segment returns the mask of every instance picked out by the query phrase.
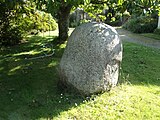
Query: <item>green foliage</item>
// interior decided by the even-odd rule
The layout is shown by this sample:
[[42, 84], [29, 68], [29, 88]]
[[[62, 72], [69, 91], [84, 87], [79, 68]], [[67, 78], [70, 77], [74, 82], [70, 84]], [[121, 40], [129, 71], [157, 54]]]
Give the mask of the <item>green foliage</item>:
[[69, 23], [69, 27], [74, 28], [78, 26], [79, 25], [81, 24], [79, 23], [78, 23], [75, 21]]
[[127, 2], [126, 0], [124, 4], [125, 6], [129, 13], [130, 12], [132, 14], [136, 14], [137, 16], [147, 14], [154, 14], [159, 9], [160, 1], [158, 0], [135, 0], [134, 2], [131, 0], [127, 0]]
[[57, 29], [57, 24], [55, 20], [54, 20], [50, 14], [44, 12], [36, 11], [38, 12], [31, 13], [27, 15], [26, 15], [20, 19], [18, 23], [20, 27], [24, 29], [25, 31], [30, 32], [32, 30], [36, 30], [41, 32], [44, 31], [52, 31]]
[[160, 35], [160, 28], [159, 30], [158, 28], [154, 30], [154, 33]]
[[96, 19], [97, 15], [102, 13], [103, 9], [107, 6], [104, 4], [96, 4], [90, 3], [90, 4], [79, 6], [81, 7], [85, 10], [84, 11], [88, 13], [90, 17]]
[[90, 22], [91, 20], [90, 20], [85, 19], [81, 20], [77, 23], [76, 21], [70, 22], [70, 27], [74, 28], [84, 23]]
[[69, 17], [72, 7], [78, 7], [79, 4], [86, 4], [90, 2], [90, 0], [62, 0], [61, 1], [57, 0], [35, 0], [36, 4], [38, 9], [49, 12], [53, 17], [57, 18], [59, 31], [59, 36], [57, 40], [59, 40], [60, 43], [62, 43], [67, 40], [68, 36], [69, 21]]
[[58, 17], [57, 15], [61, 8], [65, 7], [69, 5], [76, 7], [77, 7], [81, 4], [89, 4], [91, 0], [61, 0], [63, 1], [55, 0], [34, 0], [38, 9], [41, 10], [46, 11], [52, 14], [52, 16], [57, 17]]
[[0, 16], [0, 46], [3, 45], [13, 45], [19, 43], [22, 38], [22, 33], [23, 33], [19, 26], [16, 25], [15, 22], [19, 15], [21, 15], [21, 11], [18, 9], [22, 4], [22, 2], [21, 1], [17, 2], [14, 0], [12, 1], [6, 0], [4, 1], [0, 1], [0, 9], [1, 7]]
[[5, 2], [0, 2], [0, 9], [1, 7], [0, 16], [0, 45], [14, 45], [19, 43], [23, 38], [23, 37], [29, 33], [34, 33], [33, 31], [37, 31], [36, 33], [40, 31], [45, 31], [54, 30], [58, 27], [57, 26], [56, 22], [51, 15], [47, 13], [43, 13], [35, 10], [35, 6], [34, 2], [30, 1], [20, 2], [5, 0]]
[[20, 17], [19, 15], [19, 20], [17, 22], [18, 26], [19, 26], [27, 32], [30, 32], [31, 30], [44, 31], [54, 30], [58, 27], [57, 26], [56, 22], [51, 15], [45, 12], [43, 12], [36, 10], [36, 6], [35, 2], [31, 1], [26, 1], [24, 5], [23, 6], [23, 13]]
[[8, 46], [9, 44], [9, 46], [18, 44], [18, 42], [19, 44], [21, 39], [22, 41], [23, 36], [22, 38], [23, 32], [24, 31], [20, 30], [21, 29], [17, 26], [4, 26], [8, 28], [5, 28], [1, 29], [0, 34], [0, 46], [5, 45], [3, 46]]
[[89, 20], [83, 19], [85, 20], [81, 20], [80, 23], [81, 24], [89, 22], [92, 22]]
[[[77, 21], [76, 14], [74, 13], [70, 15], [69, 24], [69, 26], [73, 28], [74, 27], [76, 27], [83, 23], [89, 22], [92, 21], [88, 19], [84, 19]], [[85, 13], [80, 13], [83, 14]], [[86, 15], [87, 15], [87, 14], [86, 13]]]
[[100, 0], [98, 1], [91, 1], [91, 4], [85, 5], [83, 7], [86, 12], [88, 12], [88, 13], [90, 16], [91, 17], [97, 20], [97, 19], [111, 25], [120, 25], [122, 22], [122, 14], [125, 12], [126, 8], [124, 6], [124, 1], [126, 0]]
[[77, 23], [76, 18], [76, 14], [72, 13], [71, 15], [70, 13], [69, 23], [69, 27], [75, 27], [79, 25], [79, 23]]
[[129, 19], [123, 26], [124, 28], [135, 33], [147, 33], [152, 32], [156, 29], [157, 25], [157, 19], [154, 19], [150, 17], [146, 16], [139, 16], [141, 17], [133, 18]]

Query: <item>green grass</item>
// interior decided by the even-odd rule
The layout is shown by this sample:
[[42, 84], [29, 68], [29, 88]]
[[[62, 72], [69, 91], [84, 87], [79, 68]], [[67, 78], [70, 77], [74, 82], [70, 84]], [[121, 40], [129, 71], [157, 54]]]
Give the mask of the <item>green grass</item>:
[[158, 40], [160, 40], [160, 35], [152, 33], [143, 33], [145, 34], [140, 34], [146, 37], [152, 38]]
[[116, 119], [123, 120], [160, 120], [160, 73], [159, 75], [160, 67], [160, 51], [156, 49], [145, 47], [135, 44], [128, 43], [124, 43], [124, 49], [120, 80], [118, 86], [113, 89], [112, 91], [101, 94], [88, 97], [84, 97], [76, 95], [73, 93], [63, 91], [59, 88], [57, 88], [57, 83], [59, 79], [57, 71], [58, 65], [64, 49], [65, 45], [52, 45], [55, 50], [55, 54], [51, 57], [47, 57], [38, 59], [32, 59], [30, 58], [41, 56], [45, 53], [50, 54], [52, 49], [48, 48], [43, 48], [41, 44], [52, 43], [54, 39], [50, 36], [46, 37], [40, 36], [31, 36], [26, 43], [16, 46], [3, 49], [0, 52], [0, 120], [45, 120], [49, 119], [60, 120], [65, 120], [69, 119], [78, 120], [118, 120]]

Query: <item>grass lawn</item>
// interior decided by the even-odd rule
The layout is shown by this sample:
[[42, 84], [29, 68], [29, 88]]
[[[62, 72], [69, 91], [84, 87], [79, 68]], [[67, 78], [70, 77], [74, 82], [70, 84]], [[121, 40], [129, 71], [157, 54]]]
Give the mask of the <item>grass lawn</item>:
[[160, 40], [160, 35], [152, 33], [143, 33], [145, 34], [140, 34], [146, 37], [152, 38], [158, 40]]
[[57, 88], [57, 82], [59, 78], [57, 71], [58, 65], [64, 49], [66, 44], [51, 46], [55, 49], [55, 53], [53, 56], [36, 59], [39, 56], [52, 53], [50, 46], [45, 48], [43, 45], [52, 43], [53, 39], [51, 36], [30, 36], [27, 42], [20, 45], [4, 49], [1, 49], [0, 54], [0, 120], [49, 120], [68, 120], [66, 119], [75, 120], [136, 120], [160, 120], [160, 51], [156, 49], [145, 47], [135, 44], [128, 43], [124, 43], [124, 49], [123, 60], [120, 79], [118, 86], [111, 91], [107, 93], [100, 94], [95, 96], [85, 97], [79, 96], [72, 93], [61, 91], [60, 88]]

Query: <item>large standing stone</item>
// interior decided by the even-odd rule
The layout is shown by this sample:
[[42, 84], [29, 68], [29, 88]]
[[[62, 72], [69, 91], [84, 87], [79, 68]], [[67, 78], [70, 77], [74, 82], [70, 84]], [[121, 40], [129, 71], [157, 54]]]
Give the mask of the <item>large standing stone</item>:
[[102, 23], [90, 22], [92, 23], [87, 23], [83, 24], [75, 29], [71, 35], [68, 40], [68, 42], [60, 63], [60, 72], [61, 82], [72, 86], [84, 94], [89, 94], [104, 91], [112, 89], [110, 88], [116, 85], [118, 80], [119, 69], [120, 63], [122, 59], [122, 44], [118, 34], [114, 28], [108, 25]]

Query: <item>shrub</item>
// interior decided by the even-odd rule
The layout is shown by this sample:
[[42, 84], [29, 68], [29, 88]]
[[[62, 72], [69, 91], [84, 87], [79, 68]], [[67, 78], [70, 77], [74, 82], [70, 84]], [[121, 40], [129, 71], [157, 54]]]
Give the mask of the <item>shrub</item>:
[[156, 29], [157, 25], [157, 19], [154, 19], [148, 16], [140, 16], [142, 17], [133, 18], [129, 19], [123, 26], [124, 28], [135, 33], [148, 33], [152, 32]]
[[113, 16], [111, 19], [111, 21], [106, 21], [105, 23], [110, 25], [113, 26], [120, 26], [124, 23], [130, 18], [130, 14], [127, 12], [126, 12], [122, 14], [117, 13], [114, 18]]
[[160, 35], [160, 28], [159, 30], [158, 28], [154, 30], [154, 33]]
[[69, 27], [77, 27], [80, 23], [80, 22], [76, 20], [76, 13], [74, 11], [71, 15], [70, 13], [69, 23]]
[[57, 29], [57, 24], [56, 22], [50, 14], [41, 12], [34, 12], [34, 13], [27, 15], [24, 16], [26, 17], [21, 18], [19, 22], [18, 23], [20, 27], [24, 30], [29, 33], [31, 33], [32, 30], [43, 31], [50, 31], [48, 30], [52, 31]]
[[22, 39], [23, 33], [18, 26], [8, 26], [7, 28], [3, 28], [0, 30], [2, 30], [0, 34], [0, 45], [7, 46], [15, 45], [19, 43]]
[[40, 30], [40, 32], [43, 31], [55, 30], [57, 28], [57, 24], [55, 20], [54, 20], [50, 14], [46, 13], [43, 14], [39, 13], [34, 13], [29, 15], [23, 16], [19, 16], [18, 18], [14, 19], [9, 18], [5, 20], [6, 21], [1, 24], [0, 25], [0, 46], [4, 45], [5, 46], [15, 45], [19, 43], [23, 38], [25, 35], [30, 34], [37, 34]]
[[[45, 31], [54, 30], [58, 27], [57, 26], [56, 22], [50, 14], [44, 12], [36, 11], [32, 5], [32, 3], [19, 1], [11, 0], [5, 0], [0, 2], [0, 9], [1, 7], [0, 14], [0, 46], [5, 45], [14, 45], [19, 43], [24, 36], [26, 34], [30, 33], [37, 34], [38, 31]], [[22, 8], [24, 9], [19, 9]]]
[[112, 26], [121, 26], [121, 21], [119, 20], [115, 20], [117, 21], [107, 22], [105, 23]]

